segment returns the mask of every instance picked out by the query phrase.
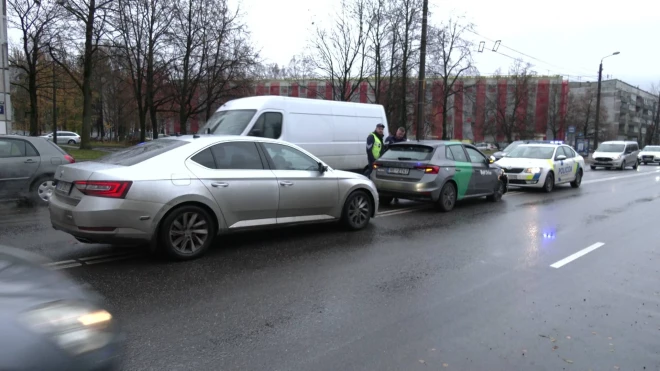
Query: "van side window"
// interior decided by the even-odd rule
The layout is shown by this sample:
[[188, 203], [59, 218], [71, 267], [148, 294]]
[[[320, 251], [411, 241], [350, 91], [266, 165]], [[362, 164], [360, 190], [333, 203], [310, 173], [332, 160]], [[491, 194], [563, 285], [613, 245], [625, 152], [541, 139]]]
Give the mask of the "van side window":
[[275, 112], [265, 112], [258, 118], [253, 127], [248, 135], [250, 136], [270, 138], [273, 139], [279, 139], [281, 135], [283, 118], [281, 113]]

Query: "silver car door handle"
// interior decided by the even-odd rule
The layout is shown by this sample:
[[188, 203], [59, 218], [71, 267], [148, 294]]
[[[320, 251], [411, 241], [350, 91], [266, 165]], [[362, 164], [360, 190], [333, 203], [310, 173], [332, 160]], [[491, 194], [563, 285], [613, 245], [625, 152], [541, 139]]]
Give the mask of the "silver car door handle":
[[293, 184], [292, 182], [286, 181], [280, 181], [279, 183], [280, 185], [285, 187], [290, 186], [294, 185]]
[[29, 159], [23, 162], [26, 163], [34, 163], [37, 162], [31, 159]]
[[221, 187], [225, 188], [229, 186], [229, 184], [224, 182], [213, 182], [210, 184], [214, 187]]

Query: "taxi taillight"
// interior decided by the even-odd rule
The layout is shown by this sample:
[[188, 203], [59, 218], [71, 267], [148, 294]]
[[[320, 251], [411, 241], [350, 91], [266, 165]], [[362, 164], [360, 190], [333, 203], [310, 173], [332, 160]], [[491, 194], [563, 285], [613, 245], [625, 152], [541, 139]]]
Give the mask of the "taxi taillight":
[[440, 171], [440, 167], [438, 166], [419, 166], [415, 168], [424, 171], [425, 174], [438, 174]]

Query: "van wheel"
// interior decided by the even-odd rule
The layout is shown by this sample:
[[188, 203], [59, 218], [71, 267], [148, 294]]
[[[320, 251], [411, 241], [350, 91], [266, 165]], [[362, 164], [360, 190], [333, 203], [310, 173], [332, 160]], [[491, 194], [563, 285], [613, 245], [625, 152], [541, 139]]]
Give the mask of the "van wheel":
[[207, 211], [197, 206], [189, 205], [174, 209], [163, 221], [159, 229], [161, 247], [167, 255], [176, 260], [191, 260], [202, 256], [209, 248], [215, 236], [216, 228], [212, 218]]
[[344, 205], [341, 222], [350, 230], [360, 230], [365, 228], [369, 223], [373, 210], [373, 205], [372, 201], [365, 191], [360, 190], [356, 190], [348, 196]]
[[596, 166], [592, 165], [590, 166], [591, 170], [596, 170]]
[[621, 164], [619, 170], [624, 170], [626, 167], [626, 162], [624, 159]]
[[642, 164], [647, 165], [648, 165], [648, 162], [645, 162]]
[[636, 161], [634, 165], [633, 166], [633, 170], [637, 170], [638, 166], [639, 165], [637, 161]]
[[439, 198], [436, 204], [435, 203], [436, 208], [444, 212], [449, 212], [454, 208], [457, 198], [456, 188], [453, 183], [448, 182], [442, 187]]

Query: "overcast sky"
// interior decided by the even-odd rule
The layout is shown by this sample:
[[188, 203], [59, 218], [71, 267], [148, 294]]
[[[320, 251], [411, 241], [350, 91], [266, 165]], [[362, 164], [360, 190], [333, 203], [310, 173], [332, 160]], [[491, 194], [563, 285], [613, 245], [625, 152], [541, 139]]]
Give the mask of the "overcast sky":
[[[648, 90], [652, 83], [660, 83], [660, 48], [657, 41], [660, 36], [660, 2], [651, 0], [607, 2], [591, 0], [558, 0], [538, 2], [525, 0], [453, 0], [429, 0], [433, 14], [430, 23], [440, 23], [452, 14], [464, 15], [476, 25], [476, 32], [483, 37], [474, 36], [474, 42], [486, 41], [486, 51], [476, 54], [476, 66], [482, 74], [489, 74], [500, 68], [506, 72], [513, 59], [490, 51], [494, 45], [490, 40], [502, 40], [498, 51], [513, 57], [520, 57], [534, 64], [538, 74], [552, 74], [571, 75], [570, 80], [597, 81], [598, 66], [602, 57], [617, 51], [622, 53], [604, 60], [603, 79], [609, 75]], [[313, 20], [317, 25], [330, 18], [338, 9], [341, 0], [240, 0], [255, 41], [261, 48], [263, 57], [280, 64], [287, 64], [293, 54], [300, 53], [308, 43]]]
[[[604, 60], [603, 79], [609, 75], [646, 90], [650, 89], [652, 83], [660, 84], [660, 48], [657, 41], [660, 36], [660, 2], [652, 0], [640, 0], [628, 2], [600, 2], [593, 0], [558, 0], [539, 2], [524, 0], [462, 0], [458, 1], [430, 0], [429, 4], [432, 12], [431, 23], [438, 24], [453, 14], [464, 15], [476, 25], [476, 31], [480, 36], [473, 35], [475, 43], [486, 41], [485, 52], [475, 54], [476, 66], [482, 74], [491, 74], [500, 67], [505, 73], [512, 61], [511, 57], [520, 57], [535, 65], [534, 70], [539, 74], [557, 74], [569, 76], [571, 80], [596, 81], [600, 59], [618, 50], [621, 54]], [[301, 53], [308, 44], [314, 25], [324, 25], [338, 9], [341, 0], [229, 0], [236, 5], [240, 4], [254, 41], [261, 50], [261, 54], [267, 61], [286, 65], [293, 55]], [[502, 40], [497, 53], [490, 51], [494, 45], [491, 40]], [[16, 42], [21, 35], [13, 30], [9, 37]]]

